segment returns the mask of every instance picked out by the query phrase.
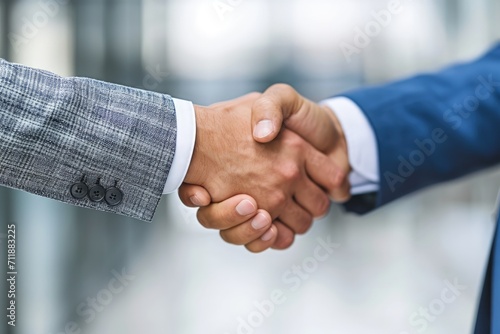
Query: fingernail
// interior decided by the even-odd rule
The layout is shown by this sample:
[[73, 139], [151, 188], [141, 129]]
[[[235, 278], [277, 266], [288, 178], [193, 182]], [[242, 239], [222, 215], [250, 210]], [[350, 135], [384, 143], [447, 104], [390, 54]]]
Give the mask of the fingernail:
[[259, 230], [269, 225], [269, 222], [267, 218], [264, 214], [260, 213], [252, 220], [251, 225], [255, 230]]
[[246, 216], [251, 214], [255, 212], [256, 210], [256, 208], [253, 203], [248, 200], [244, 200], [240, 202], [236, 208], [237, 213], [241, 216]]
[[272, 133], [274, 129], [273, 124], [271, 120], [261, 120], [263, 121], [259, 121], [254, 130], [254, 137], [257, 138], [262, 138], [266, 137]]
[[274, 237], [274, 233], [273, 228], [269, 229], [261, 238], [261, 240], [265, 241], [269, 241], [270, 240]]
[[197, 195], [194, 195], [190, 197], [190, 200], [192, 204], [198, 207], [201, 207], [202, 206], [202, 202], [201, 201], [198, 197]]

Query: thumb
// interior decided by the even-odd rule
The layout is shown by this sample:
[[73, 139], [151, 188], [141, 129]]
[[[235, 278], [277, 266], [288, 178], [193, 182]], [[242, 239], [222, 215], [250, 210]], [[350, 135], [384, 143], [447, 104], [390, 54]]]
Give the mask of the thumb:
[[270, 87], [254, 104], [252, 110], [252, 127], [254, 139], [258, 142], [262, 143], [266, 143], [275, 139], [284, 124], [289, 129], [299, 135], [321, 152], [329, 152], [337, 144], [339, 137], [339, 133], [335, 126], [333, 112], [325, 107], [323, 107], [303, 97], [289, 85], [283, 84], [278, 84]]
[[284, 121], [299, 111], [301, 107], [303, 98], [290, 86], [285, 84], [276, 84], [267, 89], [253, 105], [252, 110], [252, 131], [254, 139], [258, 142], [262, 143], [266, 143], [275, 139], [279, 133], [282, 127]]
[[211, 197], [207, 190], [200, 186], [184, 183], [183, 183], [179, 189], [178, 193], [181, 200], [183, 204], [189, 207], [203, 207], [207, 206], [212, 202]]

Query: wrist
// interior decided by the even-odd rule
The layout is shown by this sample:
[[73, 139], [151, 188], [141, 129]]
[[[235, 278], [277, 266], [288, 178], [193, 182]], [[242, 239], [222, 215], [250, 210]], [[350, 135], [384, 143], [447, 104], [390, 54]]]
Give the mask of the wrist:
[[349, 173], [352, 169], [349, 162], [349, 156], [346, 136], [344, 130], [340, 121], [333, 109], [326, 105], [320, 106], [325, 110], [331, 121], [336, 131], [338, 136], [337, 140], [337, 144], [340, 149], [341, 153], [345, 158], [345, 160], [348, 164], [348, 171]]
[[333, 124], [336, 130], [340, 140], [344, 143], [346, 143], [345, 133], [344, 132], [341, 124], [334, 110], [327, 106], [323, 105], [322, 107], [326, 112]]
[[194, 148], [191, 162], [185, 177], [184, 182], [190, 184], [203, 185], [205, 181], [204, 175], [206, 171], [207, 164], [206, 159], [208, 153], [206, 148], [207, 140], [209, 140], [206, 135], [206, 128], [209, 122], [207, 110], [205, 107], [194, 105], [194, 109], [196, 117], [196, 135]]

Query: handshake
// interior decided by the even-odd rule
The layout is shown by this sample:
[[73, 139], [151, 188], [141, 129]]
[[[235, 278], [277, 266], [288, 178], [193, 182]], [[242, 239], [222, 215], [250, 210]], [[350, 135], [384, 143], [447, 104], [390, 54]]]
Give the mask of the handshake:
[[333, 111], [325, 106], [321, 106], [301, 96], [290, 86], [279, 84], [271, 87], [264, 93], [252, 93], [234, 100], [220, 103], [207, 107], [195, 106], [196, 122], [196, 142], [190, 166], [179, 192], [180, 200], [187, 206], [200, 207], [197, 217], [201, 224], [207, 228], [220, 230], [220, 235], [226, 242], [245, 246], [250, 252], [260, 252], [269, 248], [284, 249], [292, 245], [295, 234], [303, 234], [311, 227], [313, 219], [327, 215], [331, 201], [344, 202], [350, 198], [350, 185], [348, 179], [350, 169], [346, 140], [341, 126]]

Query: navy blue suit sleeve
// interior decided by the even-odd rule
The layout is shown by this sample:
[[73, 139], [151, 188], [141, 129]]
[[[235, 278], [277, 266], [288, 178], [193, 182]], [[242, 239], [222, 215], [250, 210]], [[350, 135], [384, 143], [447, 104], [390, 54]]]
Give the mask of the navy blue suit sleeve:
[[348, 210], [364, 213], [427, 186], [454, 179], [462, 176], [500, 163], [500, 44], [483, 57], [473, 62], [454, 66], [434, 74], [421, 75], [405, 80], [376, 87], [366, 88], [342, 94], [357, 103], [366, 115], [376, 135], [379, 156], [380, 188], [375, 201], [368, 201], [363, 197], [355, 197], [345, 206]]

